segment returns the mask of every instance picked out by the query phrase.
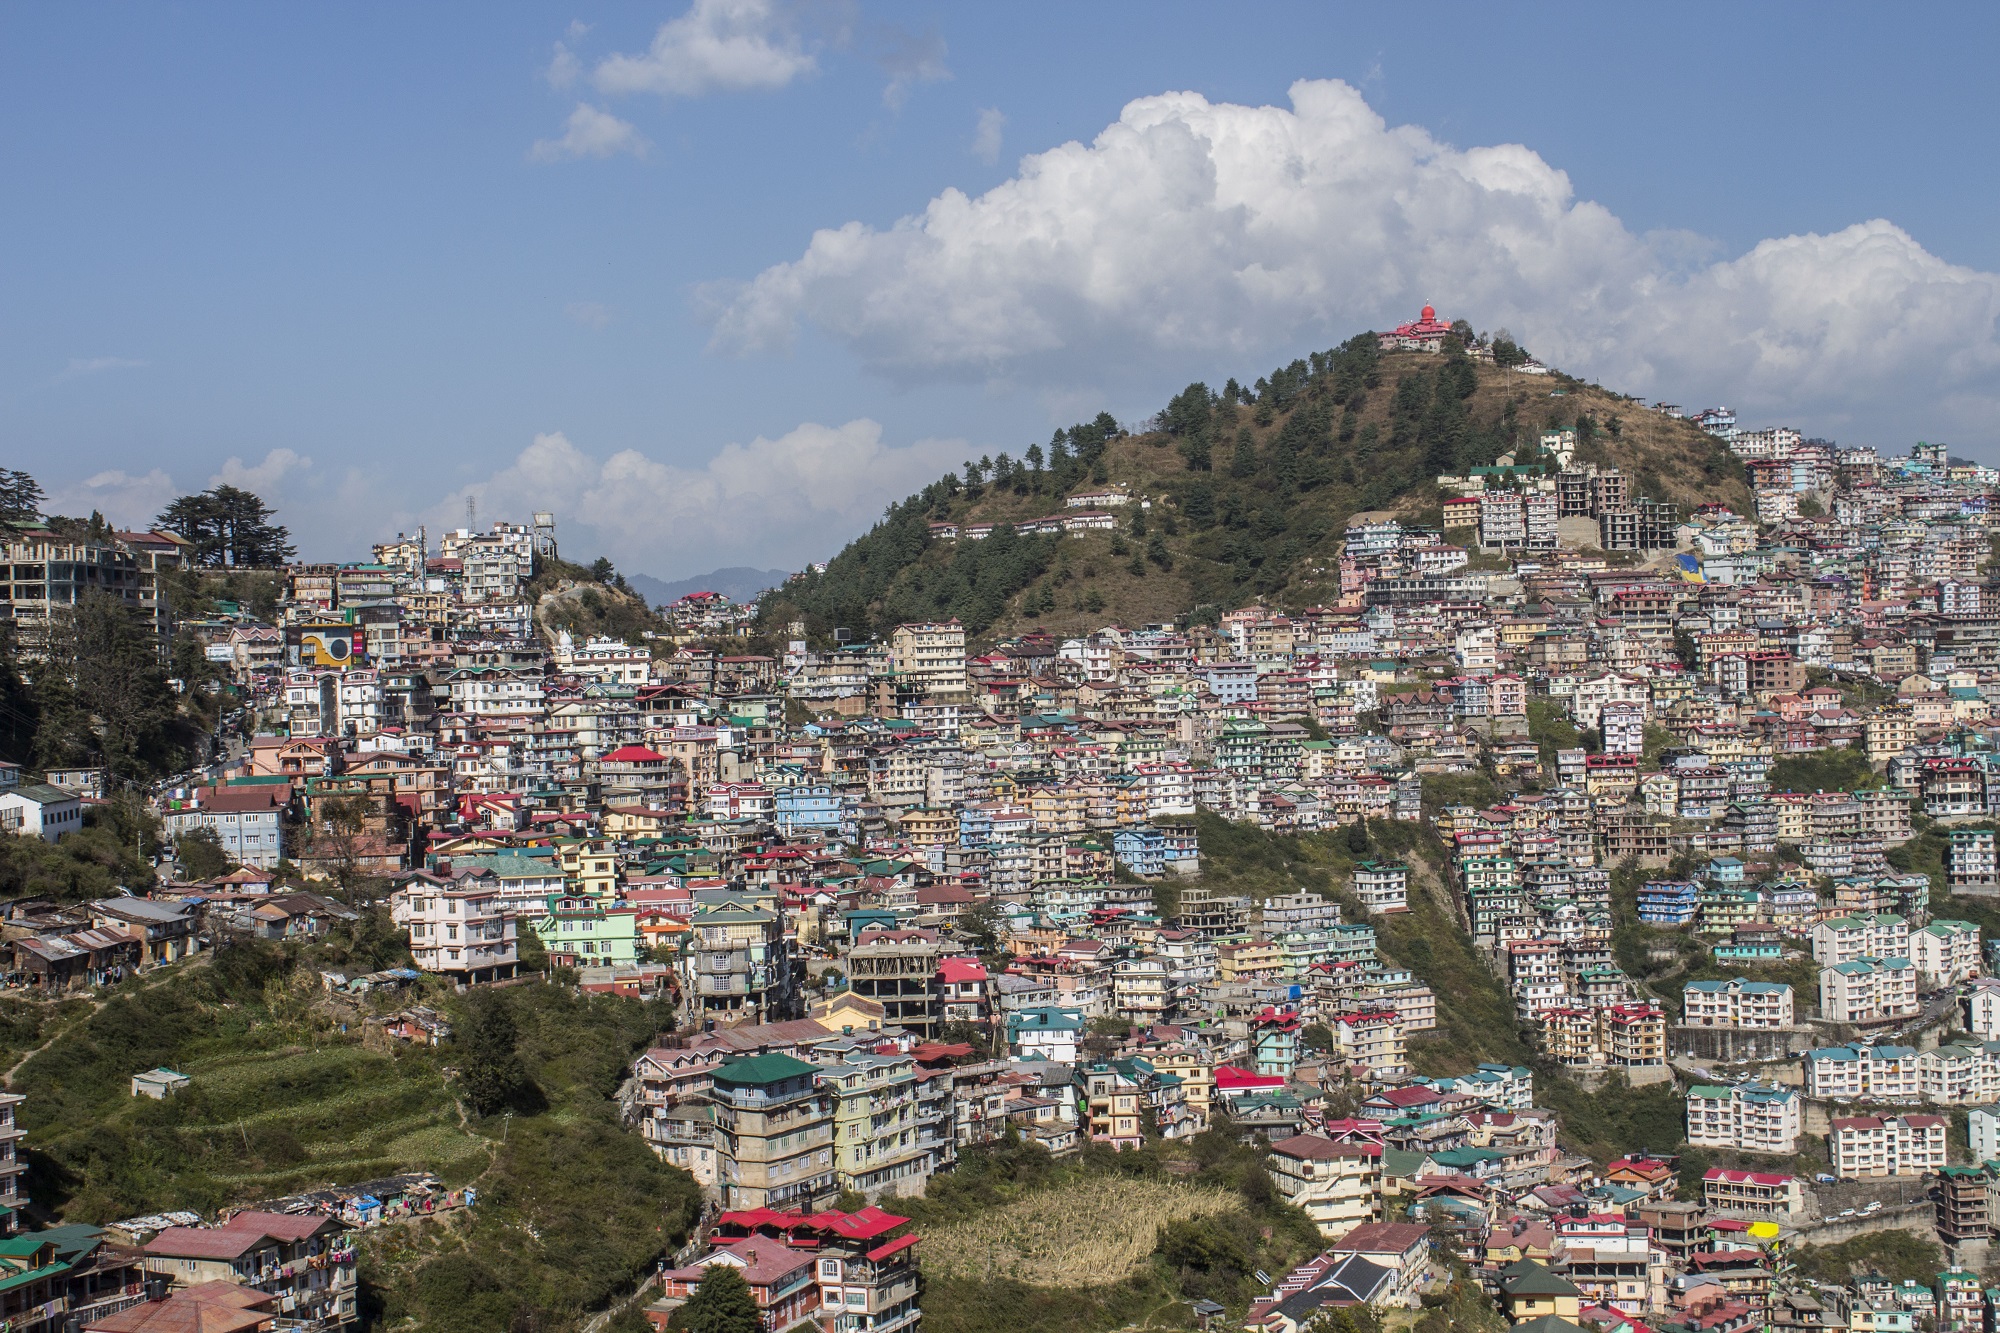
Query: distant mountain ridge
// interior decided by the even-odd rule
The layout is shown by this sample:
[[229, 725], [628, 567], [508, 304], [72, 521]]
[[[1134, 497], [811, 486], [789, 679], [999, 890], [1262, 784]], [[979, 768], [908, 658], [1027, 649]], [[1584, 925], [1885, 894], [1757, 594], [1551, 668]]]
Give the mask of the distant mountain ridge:
[[719, 593], [737, 602], [746, 602], [768, 589], [781, 585], [789, 577], [790, 571], [747, 567], [727, 567], [702, 575], [669, 582], [644, 574], [627, 574], [628, 584], [652, 606], [669, 604], [691, 593], [705, 591]]

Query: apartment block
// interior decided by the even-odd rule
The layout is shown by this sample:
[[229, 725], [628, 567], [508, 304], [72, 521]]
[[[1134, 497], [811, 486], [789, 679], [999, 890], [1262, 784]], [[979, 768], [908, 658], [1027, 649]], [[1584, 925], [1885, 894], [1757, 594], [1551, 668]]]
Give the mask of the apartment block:
[[1728, 1149], [1739, 1152], [1794, 1155], [1803, 1128], [1799, 1097], [1789, 1090], [1751, 1081], [1728, 1086], [1698, 1085], [1690, 1087], [1686, 1097], [1687, 1137], [1692, 1146]]
[[1794, 1000], [1792, 987], [1781, 983], [1754, 982], [1741, 977], [1726, 981], [1700, 981], [1687, 983], [1683, 992], [1683, 1009], [1681, 1021], [1684, 1026], [1769, 1029], [1789, 1027], [1794, 1025]]
[[1941, 1117], [1929, 1114], [1884, 1117], [1868, 1116], [1833, 1118], [1827, 1140], [1834, 1174], [1845, 1180], [1932, 1174], [1946, 1166], [1947, 1122]]

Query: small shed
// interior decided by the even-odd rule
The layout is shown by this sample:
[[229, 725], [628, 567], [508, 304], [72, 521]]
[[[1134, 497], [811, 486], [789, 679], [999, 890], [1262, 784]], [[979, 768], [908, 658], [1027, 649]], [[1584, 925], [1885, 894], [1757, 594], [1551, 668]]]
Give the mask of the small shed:
[[163, 1067], [157, 1068], [132, 1076], [131, 1095], [135, 1097], [144, 1096], [157, 1100], [162, 1100], [186, 1087], [191, 1081], [190, 1077], [182, 1073]]

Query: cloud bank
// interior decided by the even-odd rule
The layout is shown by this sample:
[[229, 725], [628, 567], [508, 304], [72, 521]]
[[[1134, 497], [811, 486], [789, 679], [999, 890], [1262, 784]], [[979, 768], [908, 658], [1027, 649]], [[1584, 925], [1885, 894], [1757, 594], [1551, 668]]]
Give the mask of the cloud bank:
[[659, 462], [634, 449], [599, 460], [558, 432], [536, 435], [511, 464], [487, 480], [463, 487], [434, 507], [427, 517], [434, 527], [462, 526], [467, 495], [477, 497], [480, 516], [521, 521], [534, 510], [554, 510], [565, 549], [586, 557], [607, 553], [620, 568], [672, 578], [734, 564], [795, 568], [830, 554], [879, 516], [885, 505], [923, 487], [967, 455], [963, 440], [921, 440], [901, 448], [887, 444], [879, 423], [861, 418], [836, 427], [807, 422], [781, 436], [729, 444], [703, 466], [683, 467]]
[[1520, 144], [1457, 149], [1412, 126], [1390, 127], [1354, 88], [1337, 81], [1299, 81], [1287, 107], [1220, 104], [1184, 91], [1137, 99], [1088, 144], [1072, 142], [1023, 158], [1016, 176], [976, 198], [952, 189], [886, 228], [855, 221], [816, 232], [802, 255], [734, 287], [710, 290], [716, 347], [748, 353], [785, 345], [807, 323], [845, 344], [873, 370], [903, 383], [950, 380], [1060, 387], [1127, 384], [1155, 393], [1189, 374], [1258, 373], [1273, 359], [1407, 317], [1425, 300], [1484, 329], [1505, 325], [1548, 361], [1630, 391], [1882, 427], [1920, 406], [1933, 422], [1988, 433], [2000, 412], [2000, 277], [1944, 262], [1888, 221], [1864, 221], [1834, 233], [1769, 239], [1738, 258], [1689, 265], [1698, 237], [1635, 234], [1605, 207], [1577, 197], [1567, 175]]
[[[591, 80], [600, 91], [611, 94], [646, 92], [666, 97], [695, 97], [718, 91], [743, 91], [781, 88], [815, 69], [816, 63], [786, 14], [768, 0], [697, 0], [687, 12], [659, 27], [649, 50], [641, 54], [614, 54], [597, 63]], [[563, 63], [568, 48], [559, 48], [551, 77], [574, 76], [575, 65]]]
[[565, 123], [565, 130], [560, 138], [537, 140], [528, 151], [531, 160], [545, 163], [588, 158], [604, 158], [623, 153], [643, 158], [649, 150], [649, 143], [632, 124], [587, 103], [578, 103]]

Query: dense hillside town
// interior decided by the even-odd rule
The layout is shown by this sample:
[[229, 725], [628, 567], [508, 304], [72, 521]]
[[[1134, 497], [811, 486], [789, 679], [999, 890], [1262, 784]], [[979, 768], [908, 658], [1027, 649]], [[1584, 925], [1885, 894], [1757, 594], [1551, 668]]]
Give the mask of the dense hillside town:
[[[2000, 1211], [2000, 850], [1991, 700], [2000, 694], [2000, 622], [1989, 571], [2000, 473], [1924, 443], [1898, 456], [1636, 402], [1629, 410], [1693, 422], [1737, 461], [1755, 509], [1676, 503], [1556, 427], [1347, 521], [1326, 601], [984, 640], [953, 618], [830, 634], [706, 592], [649, 611], [611, 569], [563, 563], [553, 514], [396, 538], [358, 564], [237, 560], [183, 511], [140, 533], [18, 515], [9, 526], [9, 634], [24, 677], [58, 660], [70, 617], [109, 602], [172, 648], [184, 695], [213, 701], [209, 758], [158, 783], [109, 761], [0, 765], [0, 822], [55, 847], [137, 791], [162, 822], [158, 882], [81, 900], [28, 894], [6, 904], [5, 976], [17, 993], [60, 998], [185, 964], [241, 938], [305, 942], [384, 910], [408, 952], [403, 967], [327, 977], [332, 991], [454, 998], [531, 983], [652, 1001], [666, 1017], [633, 1061], [619, 1100], [628, 1129], [709, 1201], [688, 1247], [661, 1260], [637, 1309], [662, 1329], [732, 1270], [768, 1327], [893, 1332], [919, 1325], [926, 1196], [969, 1162], [1030, 1150], [1055, 1163], [1247, 1145], [1277, 1200], [1317, 1228], [1317, 1256], [1256, 1280], [1229, 1317], [1277, 1333], [1406, 1310], [1548, 1330], [1982, 1329], [2000, 1316], [1984, 1253]], [[381, 1222], [379, 1188], [407, 1212], [472, 1206], [476, 1194], [413, 1176], [229, 1213], [33, 1231], [7, 1242], [33, 1281], [0, 1315], [38, 1330], [65, 1300], [94, 1329], [336, 1327], [357, 1321], [351, 1231]], [[928, 543], [1146, 536], [1178, 500], [1077, 469], [1041, 518], [929, 524]], [[1471, 339], [1428, 307], [1382, 349], [1481, 361], [1545, 401], [1557, 377], [1509, 341]], [[1888, 1233], [1938, 1248], [1936, 1271], [1892, 1279], [1804, 1262], [1815, 1249]], [[372, 1015], [384, 1041], [449, 1046], [455, 1034], [434, 1003]], [[185, 600], [200, 573], [266, 572], [262, 594]], [[1, 1175], [10, 1222], [30, 1205], [12, 1130]], [[130, 1069], [135, 1097], [182, 1096], [186, 1074]]]

